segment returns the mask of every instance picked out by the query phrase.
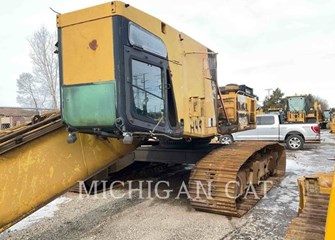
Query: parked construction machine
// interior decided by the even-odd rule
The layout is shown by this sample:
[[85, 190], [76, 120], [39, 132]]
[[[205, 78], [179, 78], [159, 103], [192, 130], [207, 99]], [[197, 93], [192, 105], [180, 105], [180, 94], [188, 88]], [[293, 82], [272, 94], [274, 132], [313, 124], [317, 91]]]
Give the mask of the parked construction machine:
[[[223, 87], [220, 87], [219, 95], [218, 96], [218, 100], [222, 99], [222, 105], [220, 100], [219, 102], [220, 106], [219, 109], [222, 109], [224, 103], [224, 111], [219, 112], [219, 118], [224, 120], [223, 124], [219, 123], [219, 125], [225, 128], [220, 130], [219, 133], [230, 132], [234, 132], [246, 130], [253, 129], [256, 123], [257, 107], [257, 103], [258, 97], [253, 93], [253, 89], [245, 85], [229, 84]], [[232, 143], [233, 140], [230, 134], [220, 134], [217, 136], [217, 140], [219, 143], [228, 145]], [[225, 122], [224, 113], [228, 116], [229, 125], [231, 126], [230, 130], [227, 129], [227, 125]]]
[[322, 113], [322, 120], [320, 122], [320, 128], [322, 129], [326, 129], [330, 127], [329, 124], [330, 126], [331, 120], [331, 111], [329, 110], [324, 110]]
[[299, 95], [295, 96], [291, 96], [286, 98], [287, 103], [286, 110], [286, 121], [290, 123], [314, 123], [322, 121], [322, 111], [320, 106], [317, 101], [313, 99], [314, 98], [310, 95]]
[[[64, 14], [57, 15], [59, 64], [60, 68], [61, 113], [52, 113], [40, 117], [36, 116], [32, 122], [17, 128], [7, 130], [0, 135], [0, 231], [4, 230], [70, 189], [80, 180], [85, 180], [112, 165], [125, 166], [135, 160], [187, 163], [195, 163], [189, 181], [189, 188], [192, 206], [196, 209], [234, 216], [241, 216], [260, 200], [253, 194], [244, 197], [250, 183], [254, 185], [259, 198], [265, 194], [263, 185], [260, 180], [269, 180], [275, 185], [284, 174], [286, 161], [283, 147], [275, 143], [253, 142], [238, 143], [227, 146], [219, 144], [208, 144], [217, 135], [241, 130], [254, 126], [255, 107], [246, 100], [243, 106], [232, 111], [226, 106], [219, 90], [216, 71], [216, 53], [165, 23], [127, 4], [117, 1]], [[144, 148], [138, 147], [152, 137], [159, 141], [159, 145]], [[210, 193], [210, 197], [197, 193], [197, 186], [200, 181]], [[237, 111], [250, 112], [238, 121], [232, 121]]]
[[[258, 97], [253, 93], [253, 89], [245, 85], [229, 84], [223, 87], [220, 87], [220, 92], [221, 96], [218, 96], [218, 100], [222, 99], [223, 103], [220, 107], [224, 104], [224, 111], [221, 112], [222, 115], [226, 113], [228, 117], [228, 120], [232, 125], [240, 127], [234, 131], [247, 130], [253, 127], [256, 123], [256, 118], [255, 111], [256, 113], [257, 103]], [[225, 119], [223, 116], [221, 119]], [[221, 125], [226, 125], [225, 123]], [[221, 102], [218, 103], [221, 104]]]

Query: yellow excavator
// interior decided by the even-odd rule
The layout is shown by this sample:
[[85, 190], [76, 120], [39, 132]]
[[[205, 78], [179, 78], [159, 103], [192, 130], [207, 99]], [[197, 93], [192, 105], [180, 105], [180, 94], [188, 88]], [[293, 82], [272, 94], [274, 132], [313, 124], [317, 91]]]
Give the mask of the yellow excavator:
[[[34, 117], [31, 122], [19, 127], [1, 132], [0, 139], [0, 232], [6, 229], [67, 191], [80, 180], [85, 180], [111, 166], [117, 165], [119, 169], [135, 161], [153, 161], [187, 163], [195, 163], [189, 181], [191, 204], [196, 209], [234, 216], [241, 216], [256, 204], [259, 199], [245, 194], [250, 188], [248, 184], [252, 183], [260, 198], [274, 185], [278, 183], [285, 172], [286, 159], [283, 147], [275, 143], [254, 142], [238, 143], [227, 146], [209, 143], [217, 135], [241, 130], [239, 126], [240, 122], [231, 122], [218, 85], [216, 70], [216, 53], [165, 23], [125, 3], [116, 1], [57, 16], [59, 65], [60, 69], [61, 113], [52, 113]], [[197, 187], [199, 182], [212, 191], [210, 197], [198, 194]], [[139, 146], [151, 138], [159, 139], [159, 145], [145, 148]], [[253, 113], [249, 113], [246, 118], [250, 127], [254, 127]], [[272, 184], [264, 187], [263, 180], [269, 180]], [[256, 111], [250, 106], [243, 106], [250, 111]]]

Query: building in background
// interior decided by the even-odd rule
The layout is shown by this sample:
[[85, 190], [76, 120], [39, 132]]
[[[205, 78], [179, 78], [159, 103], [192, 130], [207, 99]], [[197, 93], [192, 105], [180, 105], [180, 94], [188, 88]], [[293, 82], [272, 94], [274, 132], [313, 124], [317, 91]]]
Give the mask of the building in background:
[[0, 107], [0, 130], [1, 130], [17, 126], [26, 122], [27, 121], [31, 120], [32, 116], [33, 116], [39, 113], [34, 110], [34, 109], [14, 108], [8, 107]]

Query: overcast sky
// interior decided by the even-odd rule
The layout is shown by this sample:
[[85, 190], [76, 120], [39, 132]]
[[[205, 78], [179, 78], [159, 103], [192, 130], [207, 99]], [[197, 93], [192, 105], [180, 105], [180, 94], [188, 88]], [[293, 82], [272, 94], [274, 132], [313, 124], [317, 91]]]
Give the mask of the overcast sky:
[[[220, 86], [230, 83], [245, 84], [253, 88], [262, 101], [268, 92], [264, 89], [274, 89], [278, 87], [287, 95], [312, 93], [326, 99], [331, 107], [335, 107], [335, 1], [329, 0], [212, 0], [203, 1], [187, 0], [179, 1], [130, 0], [124, 1], [162, 20], [168, 24], [192, 37], [218, 53], [218, 73]], [[52, 1], [44, 0], [14, 0], [3, 3], [0, 9], [0, 53], [0, 106], [17, 106], [16, 99], [16, 80], [21, 72], [31, 72], [31, 67], [27, 38], [44, 25], [51, 31], [56, 31], [56, 15], [48, 8], [51, 7], [62, 14], [74, 10], [106, 2], [102, 1], [74, 0], [56, 0]]]

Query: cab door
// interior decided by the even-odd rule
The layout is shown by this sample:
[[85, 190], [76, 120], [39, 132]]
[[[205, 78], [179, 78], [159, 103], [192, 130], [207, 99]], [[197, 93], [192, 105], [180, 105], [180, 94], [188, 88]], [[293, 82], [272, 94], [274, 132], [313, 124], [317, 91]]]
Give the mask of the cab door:
[[275, 119], [276, 115], [272, 115], [274, 116], [257, 116], [257, 124], [256, 131], [257, 129], [258, 140], [278, 141], [279, 139], [279, 123], [276, 123]]

